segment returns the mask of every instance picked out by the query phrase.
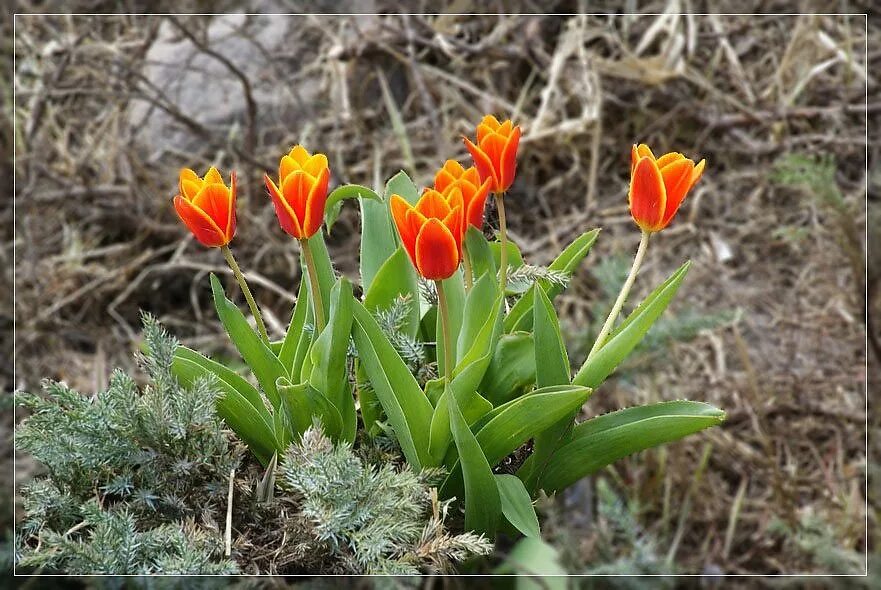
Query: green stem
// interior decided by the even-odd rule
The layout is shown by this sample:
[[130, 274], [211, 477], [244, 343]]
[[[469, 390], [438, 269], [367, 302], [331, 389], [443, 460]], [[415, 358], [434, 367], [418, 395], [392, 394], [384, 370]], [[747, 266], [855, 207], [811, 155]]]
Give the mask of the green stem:
[[473, 275], [472, 266], [467, 248], [463, 243], [463, 268], [465, 289], [466, 291], [470, 290], [473, 285]]
[[603, 346], [614, 325], [615, 321], [620, 313], [635, 280], [636, 276], [643, 261], [646, 253], [650, 235], [650, 232], [643, 231], [641, 238], [631, 269], [607, 319], [604, 324], [588, 356], [588, 360]]
[[449, 313], [447, 301], [442, 281], [435, 281], [438, 298], [438, 307], [442, 329], [444, 352], [444, 375], [447, 381], [450, 381], [453, 365], [451, 357], [452, 347], [451, 332], [449, 324]]
[[505, 193], [497, 193], [494, 195], [498, 213], [500, 229], [500, 267], [499, 271], [500, 283], [500, 287], [503, 294], [505, 293], [507, 282], [507, 268], [508, 264], [507, 233], [506, 220], [503, 197]]
[[313, 255], [308, 239], [301, 239], [300, 243], [306, 266], [310, 285], [310, 290], [312, 297], [315, 328], [315, 337], [323, 330], [325, 326], [324, 307]]
[[239, 267], [228, 245], [223, 245], [221, 250], [239, 285], [244, 295], [248, 305], [254, 318], [261, 337], [268, 346], [269, 343], [269, 337], [261, 314], [244, 276]]

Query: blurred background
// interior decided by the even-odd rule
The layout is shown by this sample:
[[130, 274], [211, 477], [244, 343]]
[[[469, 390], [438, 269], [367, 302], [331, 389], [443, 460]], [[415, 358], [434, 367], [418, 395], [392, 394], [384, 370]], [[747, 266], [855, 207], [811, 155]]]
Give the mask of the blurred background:
[[[9, 289], [0, 293], [3, 348], [15, 360], [0, 367], [0, 387], [35, 391], [42, 377], [61, 379], [86, 392], [103, 388], [112, 367], [132, 368], [142, 309], [153, 313], [187, 345], [224, 355], [228, 344], [211, 306], [208, 272], [228, 273], [220, 253], [200, 247], [178, 221], [172, 207], [179, 167], [237, 169], [240, 191], [235, 252], [275, 333], [287, 326], [298, 272], [296, 244], [280, 230], [260, 179], [295, 142], [329, 155], [334, 184], [357, 183], [377, 187], [401, 168], [424, 185], [447, 157], [470, 161], [461, 140], [487, 112], [516, 120], [524, 129], [516, 181], [506, 200], [511, 235], [532, 264], [544, 264], [581, 231], [602, 226], [601, 237], [558, 305], [574, 363], [581, 363], [626, 273], [640, 235], [626, 209], [630, 146], [637, 142], [707, 160], [707, 171], [671, 226], [655, 239], [630, 301], [637, 302], [687, 258], [694, 264], [674, 303], [630, 361], [589, 401], [588, 416], [651, 401], [685, 398], [710, 402], [728, 411], [726, 425], [620, 462], [561, 496], [541, 502], [545, 538], [558, 549], [564, 568], [573, 573], [864, 573], [881, 490], [874, 479], [866, 512], [867, 470], [878, 466], [867, 458], [867, 424], [878, 434], [879, 413], [867, 417], [867, 380], [877, 374], [878, 331], [867, 329], [865, 311], [879, 304], [880, 257], [865, 263], [866, 227], [877, 228], [881, 216], [866, 199], [881, 184], [876, 145], [867, 146], [867, 123], [878, 123], [879, 20], [876, 15], [726, 15], [730, 12], [870, 12], [870, 2], [520, 2], [517, 12], [601, 12], [590, 16], [498, 15], [503, 3], [412, 3], [413, 12], [483, 12], [476, 15], [370, 15], [399, 9], [393, 2], [72, 2], [62, 8], [79, 12], [212, 11], [312, 12], [295, 16], [34, 16], [4, 16], [2, 42], [14, 58], [14, 80], [4, 77], [3, 175], [8, 186], [15, 140], [15, 199], [0, 199], [3, 273]], [[356, 279], [359, 231], [356, 207], [348, 203], [328, 239], [337, 270]], [[59, 3], [17, 2], [19, 13], [58, 11]], [[24, 479], [33, 467], [20, 460], [15, 471]]]

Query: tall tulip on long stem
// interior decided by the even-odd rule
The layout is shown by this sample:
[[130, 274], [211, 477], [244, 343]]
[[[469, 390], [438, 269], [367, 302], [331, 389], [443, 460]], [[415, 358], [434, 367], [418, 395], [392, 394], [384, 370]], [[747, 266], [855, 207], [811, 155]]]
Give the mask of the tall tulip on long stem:
[[684, 198], [701, 177], [705, 164], [705, 159], [696, 164], [677, 152], [666, 153], [657, 159], [646, 144], [632, 146], [631, 157], [631, 179], [629, 193], [629, 204], [632, 217], [643, 232], [631, 269], [613, 306], [588, 356], [589, 359], [604, 345], [626, 300], [645, 257], [651, 234], [663, 229], [671, 222]]
[[476, 129], [477, 144], [464, 137], [465, 145], [471, 154], [481, 179], [491, 179], [490, 192], [494, 193], [500, 221], [500, 244], [501, 248], [499, 278], [501, 288], [504, 293], [507, 282], [507, 232], [504, 205], [504, 195], [513, 182], [516, 171], [516, 155], [522, 130], [508, 119], [500, 123], [493, 115], [486, 115]]
[[235, 207], [236, 203], [237, 177], [235, 171], [231, 172], [229, 188], [216, 168], [211, 167], [204, 177], [200, 177], [191, 169], [182, 169], [179, 177], [179, 193], [173, 201], [177, 214], [199, 242], [208, 247], [219, 247], [242, 291], [254, 318], [261, 337], [268, 344], [269, 337], [259, 309], [247, 283], [228, 245], [235, 235], [236, 225]]
[[303, 146], [297, 145], [286, 155], [282, 157], [279, 167], [279, 185], [275, 184], [268, 175], [264, 175], [264, 180], [273, 203], [280, 226], [286, 233], [299, 240], [310, 284], [316, 332], [322, 330], [325, 324], [324, 309], [314, 257], [308, 240], [319, 231], [323, 222], [330, 174], [327, 157], [319, 152], [311, 156]]

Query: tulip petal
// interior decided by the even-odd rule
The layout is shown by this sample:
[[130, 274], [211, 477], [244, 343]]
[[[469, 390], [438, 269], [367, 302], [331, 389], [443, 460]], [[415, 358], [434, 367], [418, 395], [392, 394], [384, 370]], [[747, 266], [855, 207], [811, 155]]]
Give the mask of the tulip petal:
[[175, 210], [181, 220], [199, 242], [208, 247], [219, 247], [227, 244], [228, 242], [223, 232], [213, 220], [203, 211], [194, 205], [188, 200], [179, 194], [175, 197], [173, 202]]
[[691, 179], [693, 175], [694, 165], [691, 160], [682, 158], [675, 160], [661, 169], [660, 172], [664, 182], [666, 195], [665, 212], [661, 223], [663, 228], [667, 225], [675, 214], [691, 186]]
[[641, 157], [634, 168], [630, 186], [629, 199], [631, 214], [638, 225], [645, 231], [657, 231], [662, 228], [661, 224], [666, 206], [666, 194], [663, 179], [653, 157]]
[[477, 228], [482, 230], [484, 221], [485, 204], [489, 193], [491, 179], [486, 179], [483, 183], [472, 192], [470, 198], [466, 204], [465, 216], [467, 224], [472, 225]]
[[279, 223], [283, 230], [290, 235], [301, 240], [304, 236], [301, 226], [294, 211], [289, 205], [278, 188], [268, 175], [264, 174], [264, 181], [270, 196], [272, 200]]
[[305, 207], [305, 219], [303, 224], [303, 228], [307, 238], [310, 237], [320, 230], [324, 217], [330, 173], [325, 164], [324, 168], [319, 170], [319, 174], [307, 196]]
[[235, 234], [236, 228], [236, 212], [237, 190], [237, 173], [233, 170], [230, 175], [231, 179], [230, 190], [230, 199], [229, 214], [226, 227], [226, 234], [230, 241], [231, 241]]
[[447, 160], [442, 168], [436, 173], [434, 181], [434, 189], [444, 194], [446, 188], [452, 183], [459, 179], [463, 175], [464, 170], [460, 163], [454, 160]]
[[304, 163], [308, 160], [310, 156], [308, 151], [301, 145], [298, 144], [291, 149], [288, 155], [297, 163], [299, 168], [302, 168]]
[[212, 183], [210, 184], [205, 184], [195, 197], [191, 200], [192, 205], [202, 211], [213, 221], [216, 226], [227, 239], [227, 243], [231, 237], [223, 231], [228, 227], [231, 208], [231, 199], [230, 190], [223, 184]]
[[204, 178], [204, 183], [209, 184], [224, 184], [222, 176], [216, 168], [213, 166], [209, 168], [209, 169]]
[[302, 170], [293, 170], [282, 182], [280, 188], [280, 192], [284, 199], [297, 217], [301, 227], [305, 219], [306, 209], [306, 201], [308, 197], [309, 191], [312, 187], [314, 179]]
[[[393, 194], [390, 199], [390, 208], [393, 220], [400, 236], [401, 242], [410, 258], [413, 265], [417, 267], [415, 252], [415, 243], [418, 231], [422, 227], [417, 217], [412, 215], [412, 213], [419, 215], [412, 207], [407, 200], [396, 194]], [[418, 224], [414, 229], [413, 218]]]
[[279, 166], [279, 182], [283, 183], [284, 179], [291, 173], [296, 170], [300, 170], [301, 168], [300, 164], [295, 159], [288, 155], [286, 155], [281, 158]]
[[443, 224], [441, 220], [432, 218], [427, 220], [417, 236], [415, 250], [417, 265], [417, 269], [422, 276], [430, 280], [441, 280], [451, 277], [458, 267], [460, 260], [456, 241], [450, 230]]
[[[433, 218], [442, 219], [451, 211], [451, 206], [443, 195], [434, 189], [428, 189], [423, 194], [415, 205], [415, 209], [427, 218]], [[461, 193], [459, 197], [461, 200]]]
[[482, 149], [473, 143], [468, 138], [463, 138], [466, 147], [469, 151], [471, 155], [478, 172], [481, 179], [492, 179], [491, 191], [498, 185], [492, 163], [492, 162]]
[[654, 160], [657, 158], [654, 155], [649, 146], [643, 143], [637, 146], [637, 150], [639, 157], [649, 157]]
[[202, 179], [191, 169], [187, 168], [183, 168], [180, 172], [179, 177], [179, 189], [180, 193], [185, 199], [190, 200], [197, 194], [203, 183]]
[[659, 168], [662, 169], [666, 166], [678, 160], [685, 159], [684, 155], [678, 152], [670, 152], [659, 157], [656, 161]]
[[[498, 175], [502, 182], [502, 190], [505, 191], [512, 185], [516, 171], [516, 155], [521, 135], [521, 129], [517, 125], [513, 130], [505, 142], [500, 155], [499, 165], [500, 169]], [[510, 124], [510, 121], [505, 122]]]
[[480, 144], [486, 135], [488, 135], [497, 132], [501, 124], [494, 115], [486, 115], [477, 126], [476, 133], [478, 144]]
[[467, 226], [464, 223], [464, 209], [461, 205], [457, 205], [442, 221], [445, 226], [449, 229], [455, 240], [458, 254], [460, 259], [462, 255], [462, 246], [465, 230]]
[[329, 168], [328, 160], [326, 155], [322, 153], [316, 153], [310, 157], [304, 162], [302, 167], [304, 171], [317, 178], [319, 177], [322, 171]]

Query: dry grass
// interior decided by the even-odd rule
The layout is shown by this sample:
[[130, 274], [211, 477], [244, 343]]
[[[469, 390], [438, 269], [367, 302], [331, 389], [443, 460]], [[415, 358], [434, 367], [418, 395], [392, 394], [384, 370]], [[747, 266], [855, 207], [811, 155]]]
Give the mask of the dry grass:
[[[730, 412], [727, 425], [688, 441], [620, 463], [612, 470], [623, 494], [640, 503], [638, 517], [648, 532], [676, 545], [672, 555], [679, 571], [774, 572], [825, 571], [814, 555], [768, 531], [775, 518], [794, 526], [809, 512], [833, 524], [835, 544], [865, 552], [865, 334], [862, 272], [834, 211], [808, 190], [771, 182], [772, 163], [785, 154], [832, 155], [837, 163], [835, 182], [843, 197], [845, 216], [859, 229], [866, 221], [865, 113], [876, 124], [881, 103], [870, 62], [878, 66], [878, 21], [860, 16], [680, 16], [677, 2], [651, 2], [639, 7], [664, 16], [532, 17], [528, 16], [242, 17], [20, 17], [16, 24], [16, 257], [17, 383], [4, 367], [4, 388], [32, 387], [44, 376], [65, 379], [82, 388], [99, 387], [111, 366], [128, 364], [142, 308], [155, 314], [187, 343], [218, 352], [226, 345], [211, 309], [206, 273], [225, 272], [221, 256], [187, 239], [170, 206], [179, 166], [238, 168], [243, 188], [234, 248], [277, 332], [288, 321], [297, 250], [279, 229], [259, 178], [296, 141], [329, 154], [335, 181], [376, 185], [403, 166], [423, 183], [447, 157], [467, 159], [459, 139], [486, 111], [513, 117], [525, 127], [517, 179], [508, 199], [511, 233], [532, 263], [545, 263], [577, 233], [594, 226], [604, 227], [599, 243], [558, 307], [575, 337], [591, 324], [600, 289], [591, 267], [614, 254], [631, 254], [638, 239], [624, 201], [630, 144], [639, 141], [708, 158], [707, 173], [671, 228], [656, 239], [636, 289], [644, 295], [687, 257], [695, 261], [672, 314], [737, 311], [731, 320], [653, 349], [591, 400], [591, 413], [652, 400], [688, 397], [717, 404]], [[329, 239], [339, 270], [356, 274], [357, 216], [347, 208]], [[11, 200], [1, 203], [5, 260], [12, 257]], [[587, 530], [578, 558], [590, 564], [592, 531]], [[703, 476], [693, 477], [706, 443], [711, 446]], [[786, 2], [761, 3], [761, 10], [792, 9]], [[102, 11], [101, 2], [80, 2], [79, 10]], [[541, 9], [572, 9], [562, 1]], [[3, 301], [5, 324], [12, 306]], [[844, 9], [865, 11], [859, 2]]]

